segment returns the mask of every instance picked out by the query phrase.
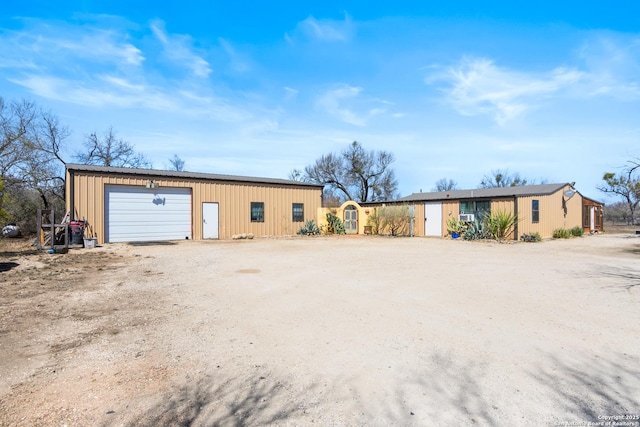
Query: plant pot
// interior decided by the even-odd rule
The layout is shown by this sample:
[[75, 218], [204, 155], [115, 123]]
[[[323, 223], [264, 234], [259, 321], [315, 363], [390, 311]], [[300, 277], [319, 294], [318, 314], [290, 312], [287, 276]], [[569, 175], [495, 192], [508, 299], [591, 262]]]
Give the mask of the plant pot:
[[460, 236], [460, 234], [458, 233], [452, 233], [451, 235], [453, 239], [458, 239]]

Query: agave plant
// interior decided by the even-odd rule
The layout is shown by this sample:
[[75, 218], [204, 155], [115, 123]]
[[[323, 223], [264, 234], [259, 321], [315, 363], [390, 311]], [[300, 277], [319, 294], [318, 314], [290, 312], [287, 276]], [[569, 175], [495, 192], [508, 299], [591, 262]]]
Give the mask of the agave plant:
[[491, 232], [487, 226], [487, 222], [484, 218], [482, 219], [477, 218], [467, 229], [464, 235], [464, 240], [471, 240], [490, 239], [493, 237]]
[[320, 234], [320, 230], [315, 223], [314, 220], [308, 220], [303, 227], [300, 228], [297, 232], [298, 235], [316, 235]]
[[504, 239], [514, 232], [515, 226], [518, 222], [517, 214], [502, 210], [491, 213], [487, 218], [487, 226], [493, 238], [500, 240]]

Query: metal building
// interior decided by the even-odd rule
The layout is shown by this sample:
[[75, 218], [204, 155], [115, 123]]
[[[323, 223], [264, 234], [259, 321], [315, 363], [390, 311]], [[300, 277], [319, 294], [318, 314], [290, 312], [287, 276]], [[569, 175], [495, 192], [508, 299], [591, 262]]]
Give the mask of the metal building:
[[260, 178], [199, 173], [67, 164], [66, 171], [66, 208], [71, 214], [71, 220], [87, 220], [86, 236], [97, 238], [98, 243], [114, 242], [172, 240], [183, 239], [227, 239], [236, 234], [251, 233], [256, 236], [271, 236], [295, 234], [307, 219], [316, 219], [317, 209], [321, 207], [323, 186], [280, 179]]

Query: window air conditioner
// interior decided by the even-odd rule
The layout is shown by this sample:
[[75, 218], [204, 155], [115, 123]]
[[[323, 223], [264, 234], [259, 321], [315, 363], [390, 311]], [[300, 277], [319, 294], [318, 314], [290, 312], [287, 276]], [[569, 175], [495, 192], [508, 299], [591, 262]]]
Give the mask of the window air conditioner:
[[474, 214], [459, 214], [459, 221], [464, 222], [473, 222], [475, 219]]

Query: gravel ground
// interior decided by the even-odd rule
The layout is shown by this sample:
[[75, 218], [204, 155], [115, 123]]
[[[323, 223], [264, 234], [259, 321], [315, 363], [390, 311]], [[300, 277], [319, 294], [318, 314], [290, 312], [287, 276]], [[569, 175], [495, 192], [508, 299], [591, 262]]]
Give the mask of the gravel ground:
[[640, 426], [640, 384], [640, 238], [626, 233], [538, 243], [485, 243], [419, 238], [339, 237], [256, 239], [251, 241], [191, 241], [143, 245], [117, 244], [53, 255], [16, 244], [0, 244], [0, 426], [173, 425], [417, 425], [585, 425], [589, 422], [624, 421]]

